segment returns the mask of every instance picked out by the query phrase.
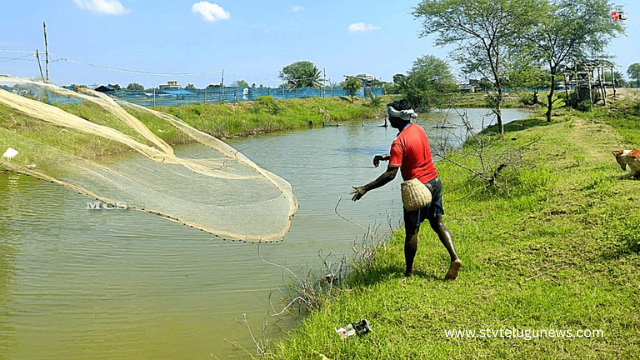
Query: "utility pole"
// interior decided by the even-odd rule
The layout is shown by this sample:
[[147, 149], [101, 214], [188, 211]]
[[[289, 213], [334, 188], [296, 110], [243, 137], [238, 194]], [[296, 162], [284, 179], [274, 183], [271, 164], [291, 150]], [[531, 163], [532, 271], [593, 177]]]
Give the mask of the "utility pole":
[[221, 88], [221, 103], [224, 103], [224, 68], [222, 71]]
[[36, 55], [39, 68], [43, 82], [46, 82], [44, 77], [42, 67], [41, 65], [39, 53], [37, 49], [36, 50]]
[[326, 87], [326, 68], [323, 68], [323, 88], [322, 95], [323, 99], [325, 97]]
[[45, 49], [46, 69], [46, 81], [48, 84], [49, 80], [49, 60], [48, 45], [46, 28], [46, 24], [47, 23], [43, 22], [44, 33]]

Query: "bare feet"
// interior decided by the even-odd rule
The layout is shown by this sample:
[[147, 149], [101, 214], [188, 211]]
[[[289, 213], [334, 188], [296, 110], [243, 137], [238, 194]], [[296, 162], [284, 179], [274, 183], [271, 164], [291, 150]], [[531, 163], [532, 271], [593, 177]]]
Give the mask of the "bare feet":
[[462, 264], [461, 259], [457, 259], [451, 263], [450, 267], [445, 277], [445, 280], [454, 280], [457, 278], [459, 270]]

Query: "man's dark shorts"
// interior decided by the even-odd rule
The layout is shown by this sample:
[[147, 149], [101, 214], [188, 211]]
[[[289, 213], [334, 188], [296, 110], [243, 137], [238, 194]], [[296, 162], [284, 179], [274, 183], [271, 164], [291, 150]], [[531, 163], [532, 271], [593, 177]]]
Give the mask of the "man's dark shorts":
[[403, 207], [405, 227], [412, 228], [418, 227], [425, 219], [435, 219], [436, 217], [444, 215], [444, 211], [442, 203], [442, 185], [438, 176], [425, 184], [432, 194], [432, 202], [424, 208], [414, 211], [407, 211]]

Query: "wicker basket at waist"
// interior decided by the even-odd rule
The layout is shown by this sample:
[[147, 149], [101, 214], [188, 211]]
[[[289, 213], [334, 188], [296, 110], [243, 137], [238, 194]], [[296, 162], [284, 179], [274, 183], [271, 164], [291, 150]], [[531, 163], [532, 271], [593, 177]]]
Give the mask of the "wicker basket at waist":
[[410, 180], [402, 182], [401, 187], [402, 201], [404, 206], [407, 211], [414, 211], [425, 207], [431, 202], [432, 198], [431, 192], [429, 190], [423, 183], [416, 178]]

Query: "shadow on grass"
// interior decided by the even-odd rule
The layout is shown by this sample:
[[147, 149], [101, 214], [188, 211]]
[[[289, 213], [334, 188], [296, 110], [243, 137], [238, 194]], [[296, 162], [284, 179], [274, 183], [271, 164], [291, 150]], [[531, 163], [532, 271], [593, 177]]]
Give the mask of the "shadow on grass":
[[635, 254], [640, 254], [640, 238], [635, 235], [626, 234], [626, 236], [622, 236], [616, 244], [612, 247], [608, 248], [601, 253], [600, 256], [603, 260], [618, 260], [624, 257]]
[[[386, 264], [385, 266], [370, 268], [358, 274], [357, 277], [356, 284], [360, 286], [371, 286], [381, 282], [385, 282], [394, 279], [400, 279], [405, 278], [405, 271], [404, 264]], [[428, 272], [421, 270], [414, 270], [412, 277], [415, 278], [420, 278], [425, 280], [438, 281], [444, 281], [444, 272], [442, 276], [437, 275], [432, 272]]]
[[[511, 122], [504, 125], [505, 134], [510, 133], [516, 132], [535, 127], [542, 127], [551, 125], [557, 122], [547, 122], [545, 118], [535, 117]], [[497, 124], [487, 128], [482, 132], [491, 133], [496, 133], [500, 132]]]

